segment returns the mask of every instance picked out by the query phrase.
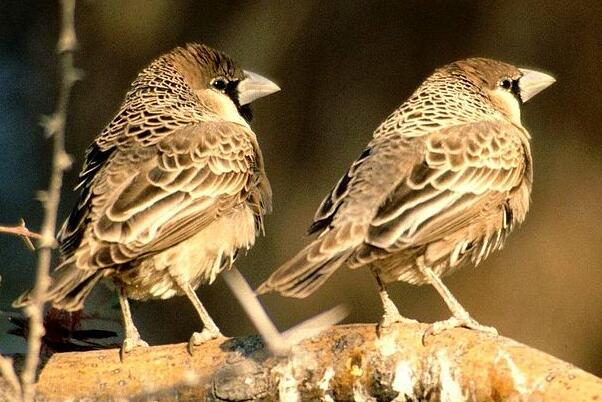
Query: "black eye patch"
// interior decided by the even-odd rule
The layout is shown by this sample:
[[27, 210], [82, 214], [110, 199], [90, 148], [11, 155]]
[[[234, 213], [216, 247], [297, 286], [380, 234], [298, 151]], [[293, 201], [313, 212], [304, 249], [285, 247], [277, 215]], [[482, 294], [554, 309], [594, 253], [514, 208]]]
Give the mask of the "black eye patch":
[[512, 93], [517, 100], [522, 104], [522, 100], [520, 94], [520, 90], [519, 81], [520, 80], [516, 79], [505, 78], [500, 81], [498, 85], [506, 90], [507, 90]]
[[244, 118], [244, 120], [250, 123], [253, 117], [252, 111], [249, 105], [240, 105], [238, 89], [238, 86], [240, 82], [239, 80], [232, 80], [228, 81], [223, 91], [234, 103], [236, 106], [240, 115]]
[[238, 87], [239, 82], [238, 80], [234, 80], [228, 82], [223, 91], [223, 92], [231, 98], [233, 102], [238, 105], [239, 104], [238, 99], [238, 90], [237, 85]]
[[238, 111], [239, 113], [247, 123], [251, 122], [253, 118], [253, 113], [251, 107], [248, 105], [238, 106]]

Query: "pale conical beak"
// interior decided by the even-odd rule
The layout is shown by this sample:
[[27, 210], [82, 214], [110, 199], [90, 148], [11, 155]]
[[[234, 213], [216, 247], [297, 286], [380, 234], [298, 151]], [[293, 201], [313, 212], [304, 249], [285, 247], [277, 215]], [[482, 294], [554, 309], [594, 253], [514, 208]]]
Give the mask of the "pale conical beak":
[[238, 85], [238, 99], [241, 106], [248, 104], [259, 98], [272, 94], [279, 91], [280, 87], [266, 78], [258, 74], [244, 70], [246, 77]]
[[519, 80], [520, 94], [522, 102], [526, 102], [534, 96], [551, 85], [556, 81], [553, 77], [547, 74], [532, 70], [524, 69], [518, 69], [524, 74]]

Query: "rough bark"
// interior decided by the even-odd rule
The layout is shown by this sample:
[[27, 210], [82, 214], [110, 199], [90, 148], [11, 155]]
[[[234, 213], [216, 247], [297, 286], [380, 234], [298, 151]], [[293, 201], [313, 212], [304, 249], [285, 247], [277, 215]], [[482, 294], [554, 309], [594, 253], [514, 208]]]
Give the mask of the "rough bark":
[[459, 400], [482, 401], [602, 401], [602, 380], [561, 360], [506, 338], [491, 336], [463, 329], [456, 329], [422, 340], [425, 324], [396, 325], [378, 335], [375, 325], [339, 325], [299, 344], [286, 357], [274, 357], [268, 353], [258, 336], [216, 340], [199, 347], [192, 356], [187, 353], [185, 344], [157, 346], [133, 351], [122, 363], [116, 350], [54, 354], [40, 373], [36, 395], [38, 401], [86, 400], [221, 401], [275, 400], [286, 401], [455, 401]]

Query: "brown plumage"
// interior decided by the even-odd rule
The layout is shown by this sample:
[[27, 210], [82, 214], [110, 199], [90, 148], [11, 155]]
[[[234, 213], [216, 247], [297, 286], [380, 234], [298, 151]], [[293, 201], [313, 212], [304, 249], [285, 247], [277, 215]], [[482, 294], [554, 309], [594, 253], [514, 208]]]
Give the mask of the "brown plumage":
[[532, 182], [532, 165], [528, 131], [521, 125], [519, 106], [554, 81], [550, 76], [489, 59], [475, 58], [452, 63], [435, 71], [408, 100], [378, 127], [367, 147], [320, 205], [309, 231], [319, 236], [294, 257], [278, 269], [258, 289], [258, 294], [273, 291], [292, 297], [307, 297], [341, 266], [353, 268], [369, 265], [377, 279], [385, 309], [384, 325], [403, 319], [387, 296], [383, 282], [404, 281], [414, 284], [432, 283], [440, 292], [455, 316], [447, 324], [478, 327], [447, 290], [439, 279], [469, 262], [477, 264], [492, 251], [501, 247], [510, 231], [526, 217]]
[[[125, 352], [138, 345], [144, 345], [131, 319], [127, 300], [166, 299], [176, 295], [188, 295], [204, 322], [204, 333], [193, 335], [193, 344], [218, 335], [219, 331], [193, 292], [200, 284], [213, 282], [218, 272], [231, 266], [239, 249], [249, 249], [263, 228], [263, 215], [270, 209], [271, 193], [257, 139], [247, 123], [251, 116], [248, 102], [279, 90], [277, 86], [259, 75], [242, 70], [227, 55], [203, 45], [191, 44], [162, 56], [145, 68], [133, 83], [117, 115], [87, 150], [85, 163], [80, 176], [80, 199], [59, 233], [62, 262], [54, 272], [48, 298], [54, 307], [70, 311], [82, 309], [85, 298], [102, 278], [112, 278], [119, 290], [126, 331]], [[14, 303], [19, 307], [29, 301], [27, 293]]]

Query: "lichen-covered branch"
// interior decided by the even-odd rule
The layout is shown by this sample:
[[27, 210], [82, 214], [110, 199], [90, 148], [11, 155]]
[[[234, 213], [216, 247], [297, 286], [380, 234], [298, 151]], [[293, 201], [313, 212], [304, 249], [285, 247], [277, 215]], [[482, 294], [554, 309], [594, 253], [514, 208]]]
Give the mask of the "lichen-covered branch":
[[39, 361], [41, 339], [44, 334], [43, 317], [43, 312], [45, 297], [50, 281], [49, 275], [52, 252], [56, 245], [54, 234], [56, 230], [57, 214], [62, 184], [63, 172], [71, 165], [71, 160], [64, 148], [65, 127], [67, 115], [67, 110], [72, 87], [82, 74], [73, 65], [73, 53], [77, 46], [74, 24], [75, 10], [75, 0], [61, 0], [61, 6], [62, 18], [60, 26], [60, 34], [57, 46], [57, 52], [59, 56], [61, 81], [56, 109], [52, 115], [44, 119], [42, 123], [47, 136], [53, 138], [53, 155], [49, 189], [40, 196], [44, 206], [44, 217], [41, 230], [40, 247], [38, 258], [36, 281], [32, 293], [32, 303], [25, 308], [25, 312], [29, 319], [28, 349], [24, 369], [21, 376], [23, 395], [23, 401], [28, 402], [33, 400], [36, 371]]
[[483, 401], [500, 400], [531, 401], [587, 401], [602, 400], [602, 380], [567, 363], [506, 338], [494, 337], [463, 329], [455, 329], [427, 338], [423, 345], [424, 324], [398, 324], [378, 335], [374, 324], [333, 327], [295, 346], [287, 357], [274, 357], [267, 351], [259, 337], [250, 337], [211, 341], [190, 357], [184, 344], [158, 346], [134, 351], [121, 363], [118, 350], [55, 354], [41, 372], [36, 397], [38, 401], [85, 400], [246, 401], [250, 400], [279, 401]]

